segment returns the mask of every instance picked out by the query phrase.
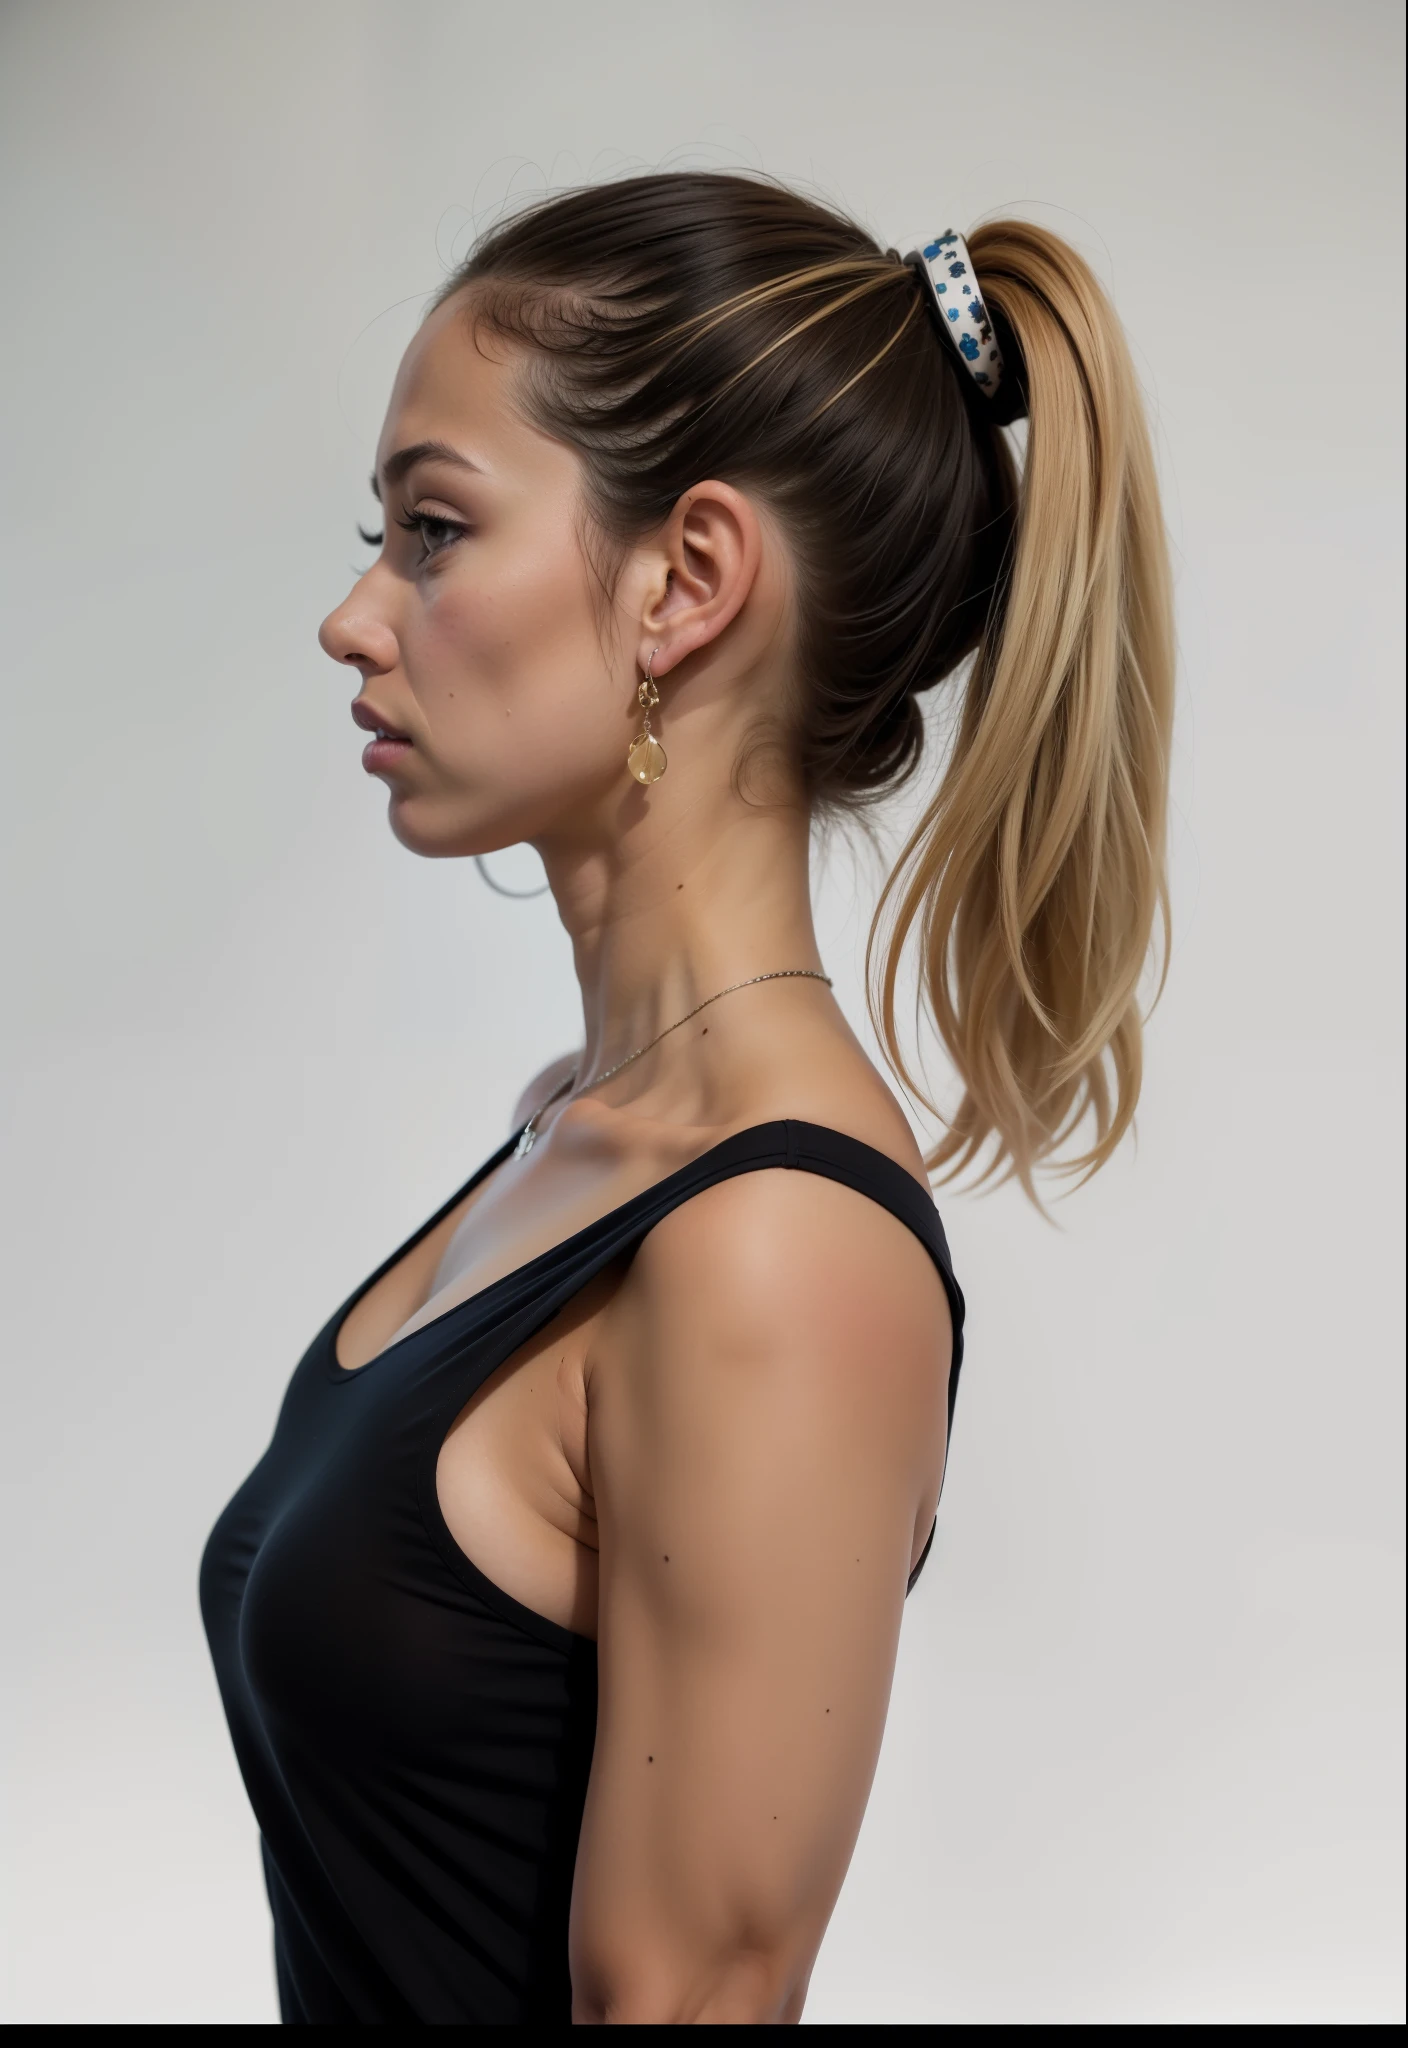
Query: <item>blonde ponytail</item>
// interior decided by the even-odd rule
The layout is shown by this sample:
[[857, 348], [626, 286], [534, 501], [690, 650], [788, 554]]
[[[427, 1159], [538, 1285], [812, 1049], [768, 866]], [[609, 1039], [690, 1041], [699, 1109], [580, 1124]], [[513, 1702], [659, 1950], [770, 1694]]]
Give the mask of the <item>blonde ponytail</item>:
[[[903, 953], [917, 936], [922, 997], [963, 1082], [963, 1097], [928, 1165], [950, 1176], [972, 1166], [1013, 1173], [1032, 1197], [1038, 1164], [1085, 1178], [1107, 1161], [1131, 1123], [1142, 1069], [1139, 991], [1157, 920], [1167, 936], [1165, 833], [1174, 669], [1169, 571], [1150, 442], [1129, 350], [1114, 312], [1087, 264], [1059, 238], [1037, 227], [1006, 220], [977, 230], [968, 240], [983, 296], [1017, 341], [1029, 396], [1028, 438], [1014, 545], [971, 669], [954, 743], [940, 783], [888, 881], [870, 938], [871, 1003], [883, 1044], [906, 1086], [933, 1109], [900, 1044], [895, 1008]], [[1064, 1161], [1056, 1156], [1089, 1116], [1089, 1142]]]

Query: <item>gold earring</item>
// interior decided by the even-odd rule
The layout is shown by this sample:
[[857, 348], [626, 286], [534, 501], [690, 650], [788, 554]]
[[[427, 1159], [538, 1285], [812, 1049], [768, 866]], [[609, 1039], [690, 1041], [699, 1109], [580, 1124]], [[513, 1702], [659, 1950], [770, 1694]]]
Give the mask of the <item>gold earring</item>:
[[658, 645], [652, 651], [646, 666], [646, 673], [639, 685], [637, 695], [643, 715], [643, 727], [628, 749], [627, 762], [628, 770], [635, 780], [644, 785], [655, 784], [664, 774], [668, 765], [665, 750], [651, 732], [650, 711], [659, 705], [660, 697], [653, 676], [653, 659], [659, 651]]

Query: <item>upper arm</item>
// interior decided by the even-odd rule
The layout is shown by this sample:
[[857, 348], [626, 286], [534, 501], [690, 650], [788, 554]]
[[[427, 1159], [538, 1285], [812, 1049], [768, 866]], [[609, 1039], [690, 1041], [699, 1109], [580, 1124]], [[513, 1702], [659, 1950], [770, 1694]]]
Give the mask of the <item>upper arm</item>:
[[935, 1493], [942, 1462], [950, 1331], [944, 1291], [926, 1251], [887, 1211], [834, 1183], [802, 1173], [760, 1172], [712, 1188], [666, 1219], [643, 1244], [601, 1331], [589, 1379], [589, 1456], [601, 1538], [599, 1729], [572, 1906], [574, 1990], [588, 2011], [626, 2002], [624, 2017], [777, 2019], [800, 1993], [855, 1843], [883, 1729], [916, 1520]]

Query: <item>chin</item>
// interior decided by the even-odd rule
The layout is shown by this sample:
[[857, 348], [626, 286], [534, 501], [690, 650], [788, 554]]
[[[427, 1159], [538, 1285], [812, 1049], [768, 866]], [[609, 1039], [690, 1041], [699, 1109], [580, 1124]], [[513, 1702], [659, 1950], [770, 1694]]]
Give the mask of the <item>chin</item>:
[[406, 849], [418, 856], [431, 859], [465, 857], [478, 849], [473, 835], [466, 831], [462, 822], [435, 816], [431, 808], [413, 798], [398, 797], [393, 791], [389, 802], [388, 819], [393, 835]]
[[387, 817], [394, 837], [408, 850], [421, 857], [432, 859], [470, 858], [516, 845], [529, 835], [526, 820], [515, 823], [469, 819], [422, 796], [399, 795], [392, 790]]

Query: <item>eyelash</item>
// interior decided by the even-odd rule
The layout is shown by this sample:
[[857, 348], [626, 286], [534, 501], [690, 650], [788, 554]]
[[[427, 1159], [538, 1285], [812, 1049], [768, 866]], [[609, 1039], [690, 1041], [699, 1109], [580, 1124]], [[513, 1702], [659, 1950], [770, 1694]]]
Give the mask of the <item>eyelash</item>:
[[[433, 559], [453, 544], [453, 540], [466, 534], [470, 530], [461, 523], [440, 515], [420, 514], [397, 515], [396, 523], [405, 530], [421, 535], [422, 561]], [[385, 543], [385, 527], [378, 533], [368, 532], [359, 525], [356, 530], [364, 545], [380, 547]], [[436, 527], [451, 537], [436, 547], [429, 546], [426, 539], [427, 527]]]

